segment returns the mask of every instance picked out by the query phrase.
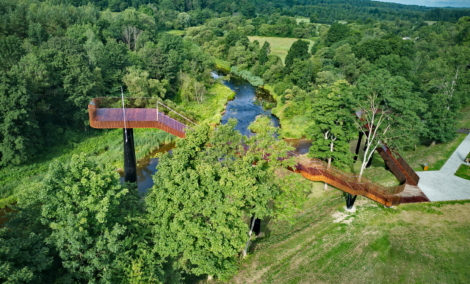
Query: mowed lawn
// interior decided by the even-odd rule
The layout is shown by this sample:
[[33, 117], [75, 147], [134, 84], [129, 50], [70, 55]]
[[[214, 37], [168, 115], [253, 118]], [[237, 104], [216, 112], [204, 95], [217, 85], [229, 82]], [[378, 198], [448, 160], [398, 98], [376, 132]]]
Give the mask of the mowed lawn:
[[[265, 41], [269, 42], [271, 46], [271, 54], [276, 55], [278, 55], [283, 61], [284, 62], [286, 56], [290, 48], [294, 42], [298, 40], [297, 38], [291, 38], [271, 37], [251, 36], [247, 36], [252, 43], [254, 40], [258, 40], [261, 46], [263, 45]], [[310, 50], [314, 42], [311, 40], [305, 39], [301, 39], [310, 42], [309, 49]]]
[[418, 283], [466, 283], [470, 277], [470, 217], [470, 201], [408, 204], [387, 208], [360, 195], [356, 202], [357, 212], [349, 213], [344, 210], [344, 200], [341, 192], [333, 188], [327, 191], [322, 190], [322, 183], [312, 183], [312, 193], [304, 209], [297, 217], [293, 225], [283, 222], [264, 222], [264, 235], [257, 240], [248, 259], [242, 261], [239, 273], [231, 279], [228, 283]]

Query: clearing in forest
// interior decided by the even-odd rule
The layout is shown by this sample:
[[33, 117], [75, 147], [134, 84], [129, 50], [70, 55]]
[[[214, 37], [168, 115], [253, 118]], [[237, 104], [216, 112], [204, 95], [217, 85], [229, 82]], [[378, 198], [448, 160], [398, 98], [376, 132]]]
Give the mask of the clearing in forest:
[[[263, 45], [265, 41], [269, 42], [271, 46], [271, 54], [276, 55], [278, 55], [283, 61], [284, 62], [286, 56], [290, 48], [294, 42], [298, 40], [298, 38], [293, 38], [271, 37], [251, 36], [247, 36], [252, 43], [254, 40], [258, 40], [261, 46]], [[311, 40], [305, 39], [301, 39], [310, 42], [309, 49], [310, 50], [314, 42]]]

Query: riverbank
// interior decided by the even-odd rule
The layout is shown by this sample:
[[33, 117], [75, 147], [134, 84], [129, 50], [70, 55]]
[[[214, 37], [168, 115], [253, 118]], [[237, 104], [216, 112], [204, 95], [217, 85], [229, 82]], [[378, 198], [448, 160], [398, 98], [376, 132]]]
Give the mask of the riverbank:
[[284, 112], [288, 106], [289, 106], [290, 102], [286, 103], [282, 103], [282, 99], [281, 95], [276, 93], [272, 85], [267, 84], [262, 87], [272, 95], [276, 102], [276, 107], [272, 108], [271, 111], [275, 116], [279, 118], [281, 127], [280, 130], [280, 134], [282, 138], [291, 139], [301, 139], [306, 137], [307, 130], [310, 126], [308, 117], [304, 115], [305, 116], [298, 116], [291, 118], [287, 118]]
[[[0, 169], [0, 208], [15, 202], [17, 198], [17, 194], [25, 189], [35, 187], [41, 181], [48, 170], [50, 164], [55, 160], [65, 163], [69, 161], [74, 154], [86, 153], [89, 157], [91, 161], [108, 168], [115, 170], [123, 167], [122, 150], [122, 129], [104, 130], [100, 130], [90, 129], [86, 132], [76, 133], [70, 136], [69, 143], [48, 148], [41, 156], [33, 159], [22, 165], [16, 166], [12, 165]], [[135, 129], [134, 133], [136, 153], [136, 158], [141, 159], [145, 157], [161, 144], [169, 143], [173, 141], [175, 137], [167, 133], [157, 129]]]

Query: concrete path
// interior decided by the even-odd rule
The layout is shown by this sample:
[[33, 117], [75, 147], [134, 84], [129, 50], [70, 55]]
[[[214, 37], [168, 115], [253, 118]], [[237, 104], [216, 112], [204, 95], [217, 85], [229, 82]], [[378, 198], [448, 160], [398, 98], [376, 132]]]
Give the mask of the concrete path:
[[442, 168], [438, 171], [422, 171], [417, 173], [420, 178], [419, 184], [418, 185], [421, 189], [431, 201], [437, 201], [460, 200], [470, 199], [470, 180], [463, 179], [454, 175], [461, 164], [465, 164], [464, 159], [470, 151], [470, 133], [463, 141]]

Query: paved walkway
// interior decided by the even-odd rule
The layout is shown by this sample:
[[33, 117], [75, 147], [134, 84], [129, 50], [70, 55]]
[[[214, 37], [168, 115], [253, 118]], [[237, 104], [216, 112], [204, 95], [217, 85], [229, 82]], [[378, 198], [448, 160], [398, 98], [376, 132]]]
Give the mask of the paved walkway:
[[454, 175], [460, 165], [464, 164], [464, 159], [470, 151], [470, 133], [463, 141], [442, 168], [438, 171], [422, 171], [417, 173], [420, 178], [419, 184], [418, 185], [421, 189], [431, 201], [438, 201], [459, 200], [470, 199], [470, 180], [463, 179]]

